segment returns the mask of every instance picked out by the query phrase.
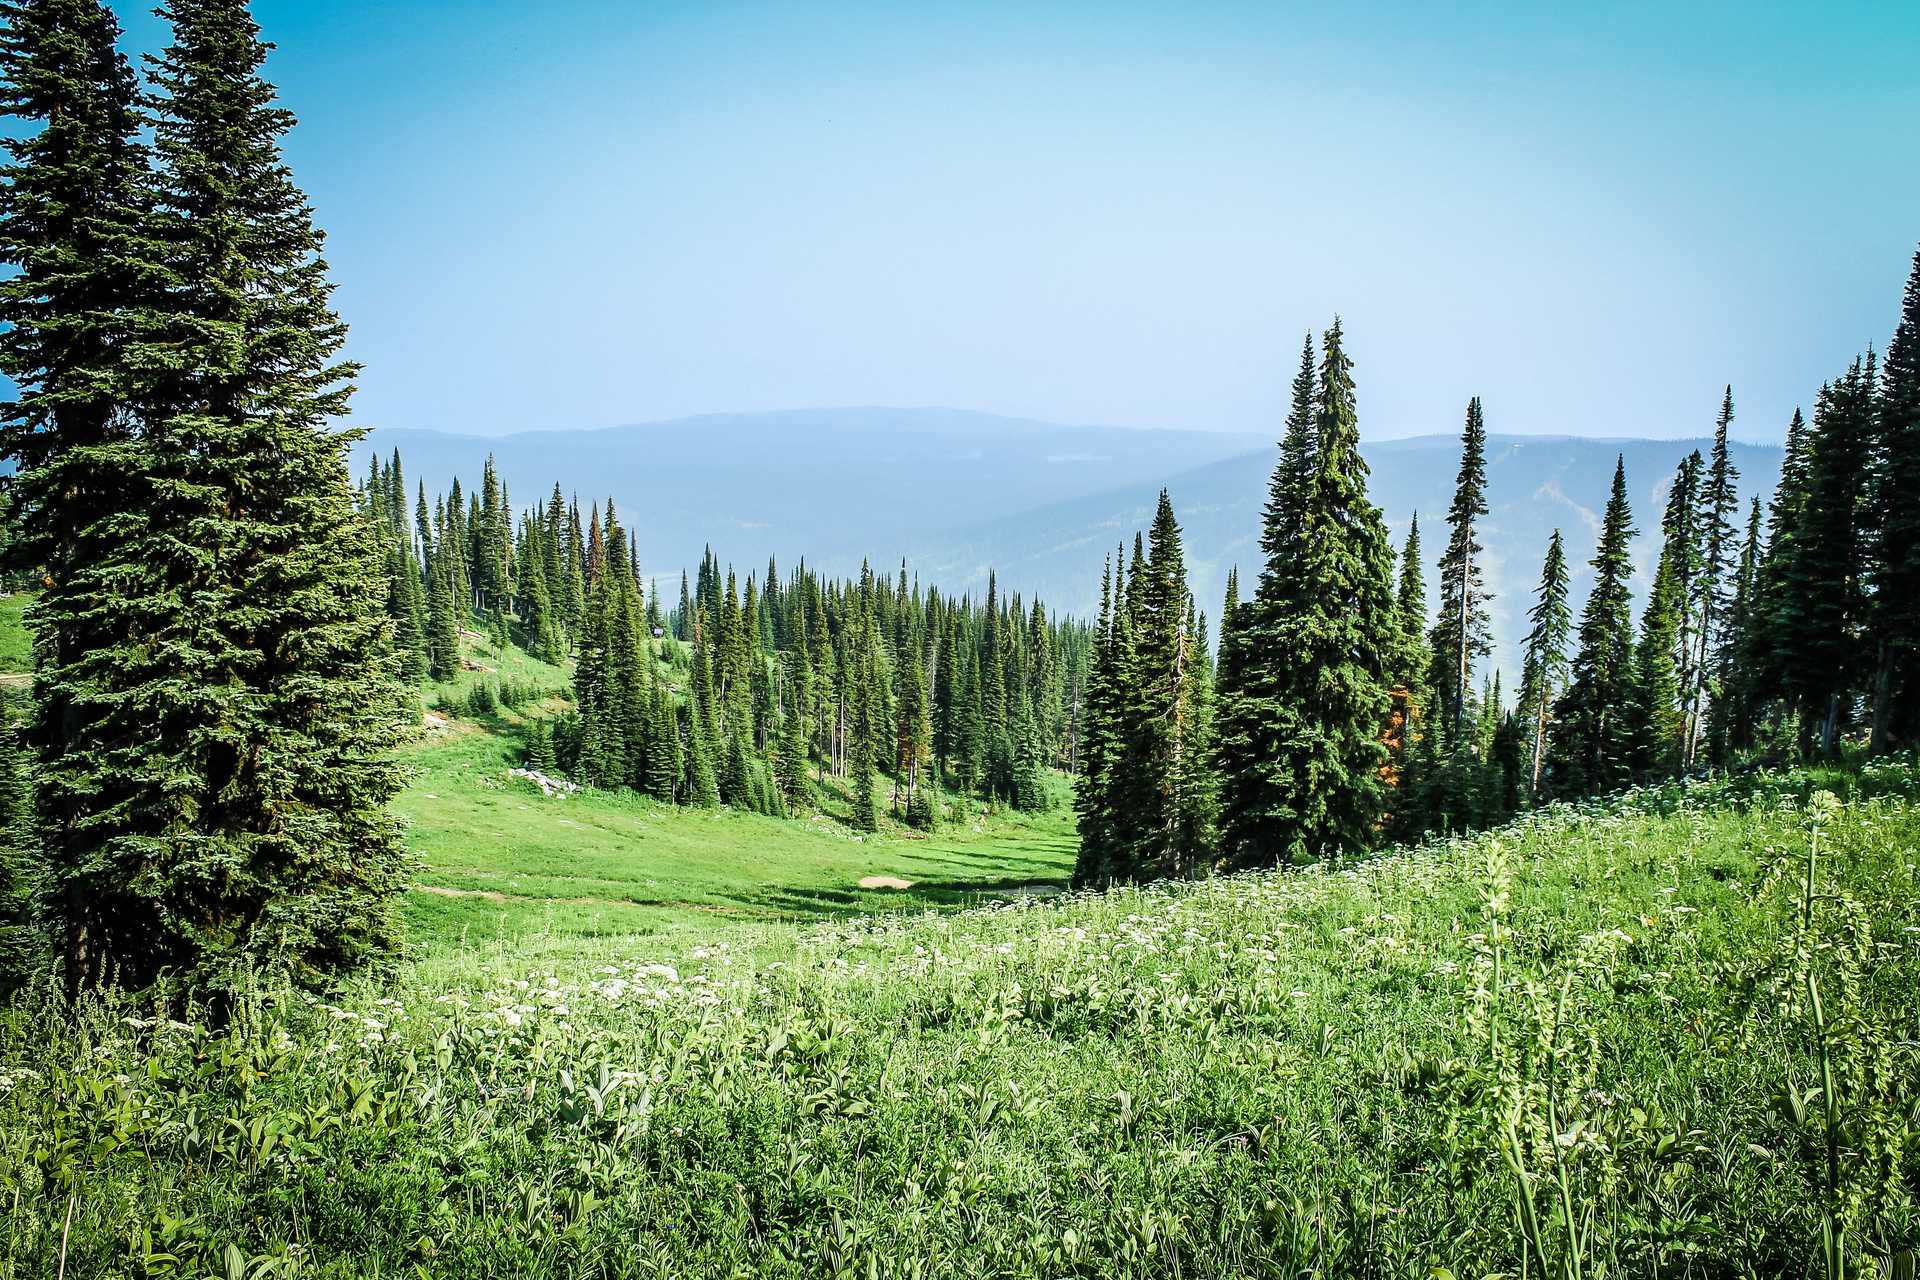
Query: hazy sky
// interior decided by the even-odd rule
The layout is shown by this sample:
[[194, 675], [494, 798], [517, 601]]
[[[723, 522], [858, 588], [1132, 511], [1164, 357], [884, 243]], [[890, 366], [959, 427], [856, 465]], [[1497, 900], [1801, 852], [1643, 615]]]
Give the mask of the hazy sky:
[[[317, 210], [364, 375], [355, 417], [363, 423], [487, 432], [642, 421], [699, 412], [849, 404], [945, 405], [1069, 421], [1275, 432], [1303, 330], [1343, 315], [1357, 363], [1363, 430], [1377, 436], [1456, 430], [1469, 395], [1483, 396], [1491, 430], [1661, 436], [1707, 431], [1724, 382], [1735, 384], [1741, 436], [1777, 440], [1790, 410], [1867, 343], [1885, 345], [1920, 231], [1920, 5], [1363, 6], [796, 4], [257, 1], [255, 12], [278, 49], [268, 71], [301, 121], [287, 151]], [[130, 49], [154, 47], [164, 30], [141, 6], [121, 4]]]

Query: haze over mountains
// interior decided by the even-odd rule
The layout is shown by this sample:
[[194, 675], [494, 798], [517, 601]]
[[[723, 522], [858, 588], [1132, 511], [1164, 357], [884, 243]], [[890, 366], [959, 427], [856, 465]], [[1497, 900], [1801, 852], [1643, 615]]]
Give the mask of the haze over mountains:
[[[1168, 487], [1184, 532], [1193, 590], [1216, 619], [1229, 565], [1240, 565], [1245, 594], [1258, 571], [1260, 514], [1275, 453], [1273, 442], [1256, 436], [1057, 424], [945, 409], [858, 408], [714, 415], [636, 426], [481, 437], [402, 429], [379, 429], [357, 448], [356, 468], [364, 474], [368, 449], [400, 449], [410, 491], [422, 479], [431, 493], [457, 477], [471, 489], [490, 453], [518, 508], [546, 498], [556, 480], [585, 507], [610, 497], [638, 540], [643, 572], [674, 598], [681, 569], [694, 566], [707, 545], [744, 575], [776, 559], [783, 573], [800, 554], [830, 573], [854, 572], [864, 556], [891, 574], [904, 556], [910, 573], [950, 591], [983, 590], [991, 566], [1010, 587], [1039, 595], [1052, 608], [1089, 616], [1096, 610], [1102, 558], [1149, 522], [1159, 487]], [[1635, 555], [1642, 590], [1657, 550], [1659, 517], [1673, 471], [1687, 453], [1709, 441], [1494, 435], [1488, 449], [1488, 515], [1482, 523], [1498, 666], [1513, 676], [1517, 643], [1550, 531], [1561, 528], [1573, 562], [1576, 609], [1590, 584], [1587, 566], [1616, 456], [1624, 456], [1638, 537]], [[1386, 514], [1398, 547], [1414, 511], [1420, 515], [1430, 591], [1458, 461], [1457, 433], [1365, 443], [1372, 496]], [[1778, 446], [1736, 444], [1742, 497], [1771, 494], [1782, 459]]]

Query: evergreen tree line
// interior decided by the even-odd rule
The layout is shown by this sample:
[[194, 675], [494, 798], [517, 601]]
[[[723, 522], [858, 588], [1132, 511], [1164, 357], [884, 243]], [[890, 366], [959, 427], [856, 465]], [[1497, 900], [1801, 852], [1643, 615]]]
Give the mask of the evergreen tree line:
[[29, 615], [36, 672], [18, 736], [34, 797], [0, 868], [7, 953], [51, 956], [72, 989], [113, 981], [141, 987], [166, 974], [215, 994], [256, 963], [304, 975], [358, 965], [392, 948], [405, 856], [387, 803], [402, 781], [392, 750], [401, 731], [380, 538], [357, 506], [344, 455], [355, 433], [338, 430], [356, 369], [339, 358], [346, 330], [332, 309], [321, 235], [279, 149], [293, 122], [262, 75], [267, 49], [242, 0], [172, 0], [160, 10], [172, 42], [137, 74], [120, 51], [115, 17], [99, 0], [8, 0], [0, 6], [0, 110], [13, 117], [0, 188], [0, 368], [18, 391], [0, 410], [0, 452], [12, 458], [7, 575], [41, 586]]
[[1075, 764], [1088, 635], [1083, 625], [1050, 617], [1041, 602], [1002, 596], [991, 574], [984, 603], [919, 586], [901, 569], [891, 584], [865, 566], [856, 580], [829, 580], [803, 564], [783, 577], [774, 563], [744, 581], [707, 553], [694, 586], [682, 581], [680, 602], [669, 612], [639, 582], [626, 529], [596, 512], [589, 516], [589, 546], [598, 537], [608, 549], [603, 566], [588, 554], [586, 603], [577, 640], [574, 682], [577, 711], [554, 727], [554, 762], [578, 780], [603, 787], [630, 787], [671, 803], [710, 806], [717, 803], [778, 815], [812, 809], [822, 789], [844, 788], [856, 828], [875, 829], [882, 800], [897, 817], [926, 828], [938, 821], [944, 795], [971, 796], [1029, 811], [1047, 807], [1046, 771]]
[[910, 582], [904, 566], [891, 584], [864, 568], [857, 580], [829, 580], [803, 564], [783, 576], [774, 562], [744, 580], [708, 550], [670, 608], [657, 582], [643, 582], [636, 540], [610, 501], [582, 512], [557, 484], [546, 502], [515, 516], [489, 458], [478, 493], [464, 494], [457, 480], [430, 505], [422, 485], [408, 503], [398, 452], [372, 461], [360, 495], [374, 526], [388, 531], [389, 610], [396, 651], [418, 679], [450, 680], [459, 670], [459, 631], [480, 626], [552, 663], [574, 662], [572, 712], [529, 727], [528, 763], [601, 788], [630, 788], [669, 803], [742, 808], [777, 815], [815, 808], [820, 788], [845, 788], [857, 827], [875, 827], [881, 804], [922, 827], [938, 819], [942, 796], [971, 796], [1032, 811], [1047, 807], [1046, 771], [1076, 764], [1088, 635], [1085, 625], [1049, 616], [1041, 602], [1003, 596], [991, 574], [983, 603]]
[[1301, 861], [1495, 823], [1530, 805], [1766, 758], [1834, 757], [1851, 737], [1876, 753], [1912, 747], [1920, 734], [1920, 332], [1920, 253], [1884, 361], [1870, 349], [1817, 395], [1812, 420], [1793, 414], [1781, 480], [1768, 505], [1741, 495], [1727, 435], [1735, 414], [1731, 386], [1722, 397], [1710, 449], [1684, 458], [1666, 489], [1655, 570], [1637, 627], [1632, 612], [1634, 517], [1620, 460], [1592, 559], [1594, 586], [1576, 620], [1569, 597], [1569, 550], [1557, 529], [1545, 549], [1512, 703], [1493, 669], [1481, 523], [1487, 515], [1486, 424], [1479, 399], [1469, 402], [1431, 614], [1417, 512], [1396, 565], [1358, 453], [1354, 385], [1338, 325], [1305, 344], [1263, 518], [1260, 577], [1246, 602], [1230, 572], [1215, 671], [1205, 661], [1205, 624], [1186, 591], [1178, 525], [1166, 493], [1148, 537], [1136, 540], [1130, 564], [1108, 560], [1087, 678], [1077, 801], [1083, 843], [1075, 883], [1087, 885]]

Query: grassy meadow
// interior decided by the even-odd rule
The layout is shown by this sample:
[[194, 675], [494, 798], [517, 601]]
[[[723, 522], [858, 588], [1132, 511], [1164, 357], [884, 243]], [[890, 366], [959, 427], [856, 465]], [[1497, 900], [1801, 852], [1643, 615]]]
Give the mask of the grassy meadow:
[[[1916, 889], [1920, 776], [1909, 763], [1856, 774], [1767, 776], [1543, 810], [1500, 831], [1357, 864], [1086, 895], [1015, 898], [963, 911], [824, 914], [809, 924], [715, 917], [649, 933], [562, 926], [525, 910], [515, 930], [453, 946], [442, 936], [398, 972], [327, 998], [263, 989], [224, 1030], [129, 1004], [89, 1004], [76, 1020], [23, 1005], [0, 1028], [0, 1276], [74, 1275], [697, 1276], [1733, 1276], [1910, 1274], [1920, 1090]], [[710, 876], [670, 873], [675, 890], [779, 910]], [[648, 874], [599, 866], [583, 875], [606, 894]], [[569, 885], [528, 854], [516, 874], [555, 892]], [[651, 814], [609, 806], [599, 820], [646, 832]], [[778, 861], [796, 885], [807, 878], [812, 853]], [[1822, 1230], [1845, 1249], [1830, 1273]]]
[[476, 715], [459, 710], [485, 680], [559, 691], [567, 673], [473, 635], [462, 679], [431, 690], [402, 809], [419, 864], [407, 905], [411, 953], [396, 968], [326, 995], [263, 987], [224, 1025], [117, 997], [70, 1009], [42, 993], [0, 1013], [0, 1280], [31, 1276], [850, 1276], [1905, 1276], [1920, 1232], [1920, 954], [1920, 771], [1911, 763], [1665, 787], [1536, 813], [1493, 833], [1345, 865], [1092, 894], [1062, 893], [1075, 845], [1065, 780], [1046, 815], [971, 812], [930, 836], [895, 825], [863, 837], [839, 822], [832, 788], [807, 820], [677, 810], [628, 794], [552, 794], [510, 774], [526, 720], [562, 705], [546, 697]]
[[[532, 782], [507, 776], [519, 758], [511, 728], [454, 721], [428, 733], [412, 752], [417, 776], [398, 806], [410, 824], [409, 841], [422, 863], [407, 913], [423, 945], [532, 930], [617, 934], [740, 921], [794, 920], [880, 909], [966, 903], [987, 893], [1064, 885], [1076, 848], [1064, 779], [1053, 811], [1036, 815], [975, 813], [930, 835], [891, 824], [878, 836], [855, 833], [825, 812], [801, 819], [779, 819], [741, 812], [680, 810], [638, 795], [585, 791], [547, 796]], [[874, 876], [909, 882], [906, 889], [862, 889], [859, 882]]]

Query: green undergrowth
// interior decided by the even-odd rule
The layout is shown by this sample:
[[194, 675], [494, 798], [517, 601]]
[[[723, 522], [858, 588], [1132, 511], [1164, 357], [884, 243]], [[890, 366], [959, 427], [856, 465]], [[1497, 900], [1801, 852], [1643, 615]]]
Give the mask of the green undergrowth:
[[1495, 832], [1356, 864], [950, 910], [632, 934], [550, 930], [451, 947], [330, 998], [261, 990], [223, 1030], [126, 1003], [17, 1003], [0, 1027], [0, 1275], [402, 1276], [1910, 1276], [1916, 1184], [1919, 804], [1912, 765], [1843, 777], [1759, 776], [1544, 810]]

